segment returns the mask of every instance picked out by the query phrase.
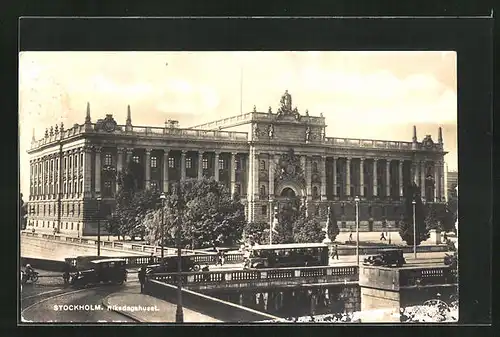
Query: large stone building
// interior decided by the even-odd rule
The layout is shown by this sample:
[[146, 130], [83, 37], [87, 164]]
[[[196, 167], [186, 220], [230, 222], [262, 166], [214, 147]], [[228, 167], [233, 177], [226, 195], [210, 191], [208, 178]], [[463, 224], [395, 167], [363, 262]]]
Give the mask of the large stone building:
[[446, 192], [447, 200], [458, 197], [455, 189], [458, 185], [458, 171], [448, 171], [447, 169], [446, 182]]
[[328, 205], [332, 205], [341, 229], [347, 230], [355, 224], [355, 196], [360, 196], [359, 217], [361, 230], [380, 230], [381, 226], [396, 227], [403, 211], [403, 187], [413, 180], [421, 187], [421, 194], [429, 202], [443, 203], [446, 192], [444, 188], [444, 154], [441, 127], [435, 143], [428, 134], [419, 142], [415, 126], [411, 142], [337, 138], [325, 137], [325, 116], [310, 116], [307, 110], [301, 114], [292, 104], [291, 95], [286, 91], [275, 114], [271, 108], [266, 112], [251, 112], [188, 128], [180, 128], [177, 121], [167, 121], [164, 127], [133, 126], [129, 106], [125, 125], [118, 125], [111, 113], [93, 123], [89, 104], [86, 113], [85, 122], [65, 129], [63, 125], [51, 127], [39, 141], [33, 138], [30, 150], [30, 186], [28, 226], [33, 226], [38, 230], [58, 230], [62, 233], [86, 235], [96, 232], [97, 196], [102, 197], [100, 209], [112, 210], [117, 189], [116, 174], [131, 160], [144, 167], [144, 186], [168, 192], [170, 183], [189, 178], [211, 177], [224, 183], [233, 194], [238, 193], [246, 207], [247, 221], [271, 221], [274, 207], [280, 207], [294, 201], [305, 205], [309, 214], [325, 219]]

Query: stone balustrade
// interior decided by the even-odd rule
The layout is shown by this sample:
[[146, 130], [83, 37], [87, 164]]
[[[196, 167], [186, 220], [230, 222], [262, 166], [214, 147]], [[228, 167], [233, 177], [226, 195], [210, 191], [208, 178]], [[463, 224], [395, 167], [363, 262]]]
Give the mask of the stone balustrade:
[[457, 270], [448, 266], [442, 266], [440, 267], [412, 268], [403, 268], [399, 270], [399, 281], [400, 288], [422, 287], [431, 286], [438, 284], [456, 284], [458, 280]]
[[[118, 125], [113, 134], [122, 135], [149, 136], [167, 137], [177, 139], [208, 139], [217, 141], [218, 140], [228, 140], [246, 142], [248, 139], [248, 134], [244, 132], [192, 129], [156, 127], [137, 126], [133, 126], [131, 130], [126, 130], [125, 125]], [[92, 124], [92, 129], [85, 129], [85, 125], [76, 125], [72, 128], [65, 130], [61, 133], [37, 140], [31, 143], [31, 150], [62, 140], [76, 136], [80, 134], [105, 133], [109, 133], [103, 130], [95, 130], [94, 128], [96, 124]]]
[[[120, 250], [147, 253], [161, 254], [162, 248], [158, 246], [144, 245], [127, 242], [109, 241], [104, 238], [101, 238], [101, 247], [111, 248]], [[21, 235], [32, 237], [42, 238], [43, 239], [61, 241], [71, 243], [87, 245], [93, 246], [97, 246], [98, 242], [97, 240], [90, 239], [79, 237], [68, 236], [60, 234], [51, 234], [26, 231], [22, 231]], [[212, 258], [212, 254], [202, 251], [186, 249], [181, 249], [182, 254], [208, 255], [209, 259], [213, 259], [214, 263], [216, 259]], [[168, 247], [164, 247], [164, 255], [173, 255], [177, 254], [177, 248]]]
[[320, 283], [324, 285], [358, 283], [358, 266], [323, 266], [321, 267], [303, 267], [272, 269], [238, 270], [230, 270], [201, 272], [173, 273], [158, 273], [147, 276], [150, 280], [154, 280], [170, 284], [177, 284], [177, 280], [180, 275], [183, 285], [191, 290], [240, 289], [244, 287], [259, 288], [273, 288], [282, 286], [286, 287], [291, 285]]

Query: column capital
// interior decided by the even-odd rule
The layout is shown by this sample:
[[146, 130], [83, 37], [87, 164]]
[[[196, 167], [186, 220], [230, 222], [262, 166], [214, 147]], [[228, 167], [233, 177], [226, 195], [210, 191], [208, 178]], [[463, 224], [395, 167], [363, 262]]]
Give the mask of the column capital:
[[186, 156], [186, 155], [188, 151], [186, 150], [181, 150], [180, 153], [181, 151], [181, 156], [184, 156], [182, 157]]
[[221, 151], [219, 150], [215, 150], [214, 153], [215, 155], [219, 156], [221, 153]]
[[327, 156], [325, 155], [321, 155], [321, 158], [323, 161], [326, 160]]
[[117, 153], [120, 154], [124, 153], [126, 150], [126, 148], [122, 147], [117, 147]]
[[151, 148], [145, 148], [145, 151], [146, 155], [150, 155], [150, 153], [155, 149]]
[[202, 155], [206, 152], [203, 150], [198, 150], [198, 154], [201, 155]]
[[366, 158], [364, 157], [360, 157], [359, 159], [362, 164]]
[[126, 148], [126, 152], [128, 155], [132, 155], [134, 150], [134, 148]]
[[352, 156], [346, 156], [346, 160], [349, 161], [353, 160], [352, 159]]
[[233, 151], [231, 153], [232, 156], [236, 156], [238, 153], [239, 152]]
[[94, 146], [93, 149], [95, 153], [101, 153], [102, 149], [102, 147], [98, 146]]

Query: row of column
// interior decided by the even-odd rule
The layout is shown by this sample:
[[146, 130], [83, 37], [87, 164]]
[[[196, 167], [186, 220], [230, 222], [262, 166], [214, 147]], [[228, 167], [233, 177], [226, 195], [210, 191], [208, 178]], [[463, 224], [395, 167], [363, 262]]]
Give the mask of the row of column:
[[[101, 179], [101, 172], [102, 168], [101, 161], [101, 148], [97, 147], [94, 147], [95, 155], [95, 193], [100, 195]], [[164, 153], [163, 157], [162, 174], [161, 179], [163, 183], [163, 191], [168, 193], [169, 173], [169, 162], [168, 162], [170, 150], [166, 149], [163, 149]], [[118, 148], [117, 151], [117, 171], [119, 172], [123, 170], [123, 156], [126, 152], [126, 162], [131, 162], [134, 149]], [[151, 156], [152, 148], [145, 149], [145, 185], [148, 190], [151, 186]], [[233, 196], [235, 192], [236, 180], [236, 152], [232, 152], [231, 156], [230, 170], [231, 176], [230, 175], [231, 192]], [[180, 162], [181, 166], [181, 180], [186, 180], [186, 158], [187, 150], [181, 150], [181, 158]], [[214, 179], [218, 181], [219, 179], [219, 160], [221, 151], [214, 151]], [[204, 151], [198, 151], [198, 179], [203, 178], [203, 157]], [[116, 187], [118, 191], [118, 184]]]
[[[345, 192], [347, 196], [351, 196], [351, 171], [350, 173], [352, 157], [346, 157], [346, 177]], [[378, 180], [377, 176], [378, 164], [378, 159], [373, 159], [373, 172], [372, 176], [373, 182], [373, 195], [377, 197], [378, 187]], [[399, 164], [398, 169], [399, 196], [403, 196], [403, 167], [404, 161], [398, 160]], [[337, 196], [337, 160], [334, 156], [332, 159], [333, 179], [333, 195]], [[364, 164], [365, 158], [360, 158], [360, 178], [360, 197], [364, 197]], [[386, 160], [386, 166], [385, 170], [386, 176], [386, 195], [390, 195], [391, 184], [390, 181], [390, 166], [391, 160]]]
[[[439, 201], [443, 198], [446, 192], [444, 189], [445, 184], [444, 179], [444, 162], [440, 161], [438, 162], [434, 162], [433, 174], [434, 186], [434, 197]], [[412, 163], [412, 175], [413, 179], [421, 188], [421, 197], [426, 199], [426, 186], [425, 182], [427, 177], [426, 176], [426, 171], [427, 161], [422, 161], [419, 163]]]
[[58, 152], [39, 158], [35, 159], [30, 162], [30, 197], [47, 197], [52, 195], [54, 198], [59, 194], [63, 194], [65, 198], [69, 195], [82, 193], [83, 182], [80, 178], [80, 174], [83, 173], [84, 148], [79, 148], [66, 151]]

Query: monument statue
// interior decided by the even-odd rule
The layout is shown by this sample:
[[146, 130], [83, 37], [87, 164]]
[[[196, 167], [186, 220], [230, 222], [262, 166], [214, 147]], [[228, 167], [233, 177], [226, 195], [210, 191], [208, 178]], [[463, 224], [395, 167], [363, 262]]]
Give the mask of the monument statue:
[[306, 129], [305, 133], [306, 139], [306, 141], [310, 141], [311, 131], [309, 125]]
[[274, 136], [274, 127], [271, 123], [268, 128], [268, 132], [269, 138], [273, 138]]

